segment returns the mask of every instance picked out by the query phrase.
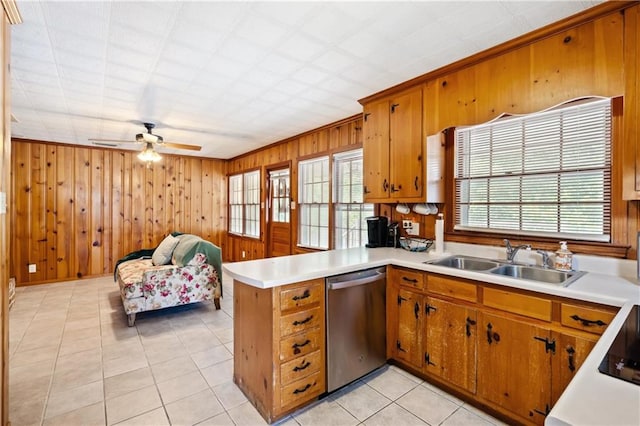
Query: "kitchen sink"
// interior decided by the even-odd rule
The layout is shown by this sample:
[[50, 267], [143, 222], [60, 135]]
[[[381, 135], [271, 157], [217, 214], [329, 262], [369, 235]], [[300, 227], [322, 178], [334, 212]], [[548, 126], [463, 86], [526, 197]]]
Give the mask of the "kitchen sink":
[[494, 261], [478, 258], [463, 256], [452, 256], [437, 261], [425, 262], [433, 265], [442, 266], [465, 270], [480, 271], [486, 271], [499, 266], [501, 264]]
[[583, 274], [582, 272], [564, 271], [560, 271], [551, 269], [547, 269], [531, 266], [512, 264], [505, 264], [489, 271], [494, 274], [524, 279], [558, 285], [567, 286], [573, 281]]
[[522, 279], [548, 284], [566, 287], [586, 273], [585, 272], [575, 271], [562, 271], [534, 266], [528, 265], [508, 263], [505, 261], [498, 261], [487, 259], [468, 256], [454, 255], [439, 260], [423, 262], [429, 264], [463, 270], [495, 274], [513, 278]]

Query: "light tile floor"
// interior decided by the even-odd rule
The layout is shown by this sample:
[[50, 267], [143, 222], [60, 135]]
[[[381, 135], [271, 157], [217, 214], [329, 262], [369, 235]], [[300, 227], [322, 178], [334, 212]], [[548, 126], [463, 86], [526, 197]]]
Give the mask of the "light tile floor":
[[[139, 314], [134, 327], [128, 327], [117, 286], [110, 277], [102, 278], [17, 288], [16, 303], [10, 312], [10, 419], [13, 425], [264, 425], [264, 421], [233, 382], [233, 309], [231, 280], [225, 277], [223, 307], [217, 312], [211, 302]], [[284, 419], [280, 423], [286, 425], [492, 425], [500, 422], [410, 374], [392, 366], [383, 368], [339, 391]]]

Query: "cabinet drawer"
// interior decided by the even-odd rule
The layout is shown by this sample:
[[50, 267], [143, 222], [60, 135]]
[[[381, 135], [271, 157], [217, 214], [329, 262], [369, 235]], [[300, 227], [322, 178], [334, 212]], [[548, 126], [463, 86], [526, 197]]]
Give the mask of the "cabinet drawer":
[[424, 289], [425, 285], [425, 274], [419, 271], [415, 271], [404, 269], [396, 268], [392, 268], [390, 273], [392, 281], [400, 285], [414, 288], [419, 289]]
[[561, 312], [561, 323], [565, 326], [586, 331], [597, 334], [602, 334], [615, 315], [615, 313], [593, 308], [565, 303], [562, 303]]
[[454, 279], [433, 275], [428, 276], [427, 289], [430, 292], [473, 302], [477, 302], [477, 285], [470, 283], [462, 282]]
[[300, 356], [308, 354], [320, 348], [320, 328], [315, 328], [304, 332], [285, 338], [280, 341], [280, 361], [287, 361]]
[[325, 391], [324, 375], [322, 371], [319, 371], [307, 377], [282, 387], [281, 394], [281, 407], [288, 409], [311, 399]]
[[309, 354], [309, 355], [296, 358], [288, 362], [282, 364], [280, 368], [281, 380], [282, 385], [286, 385], [296, 380], [299, 380], [307, 376], [320, 370], [321, 365], [321, 355], [319, 350]]
[[484, 288], [483, 295], [484, 305], [502, 310], [535, 318], [547, 321], [551, 321], [552, 305], [552, 301], [534, 296], [525, 295], [491, 288]]
[[320, 308], [318, 307], [311, 309], [302, 311], [282, 316], [280, 319], [280, 334], [282, 338], [292, 334], [300, 332], [306, 329], [309, 329], [320, 326], [323, 319], [322, 317]]
[[315, 280], [303, 283], [303, 285], [295, 285], [295, 287], [285, 286], [280, 292], [280, 307], [281, 311], [311, 305], [315, 303], [319, 303], [323, 294], [324, 288], [324, 280]]

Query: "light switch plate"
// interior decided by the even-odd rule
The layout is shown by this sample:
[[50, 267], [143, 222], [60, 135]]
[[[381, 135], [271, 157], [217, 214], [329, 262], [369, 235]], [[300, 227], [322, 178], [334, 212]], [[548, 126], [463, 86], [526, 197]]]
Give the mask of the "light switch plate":
[[419, 228], [420, 224], [416, 222], [412, 222], [410, 227], [406, 229], [407, 234], [416, 236], [419, 235]]

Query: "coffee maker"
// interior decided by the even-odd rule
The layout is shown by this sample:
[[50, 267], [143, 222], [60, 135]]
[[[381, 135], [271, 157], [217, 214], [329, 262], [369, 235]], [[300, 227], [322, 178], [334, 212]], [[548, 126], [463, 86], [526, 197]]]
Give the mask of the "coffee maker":
[[368, 242], [365, 246], [369, 248], [386, 247], [399, 247], [399, 230], [397, 222], [392, 222], [390, 225], [387, 216], [372, 216], [366, 218], [368, 235]]

